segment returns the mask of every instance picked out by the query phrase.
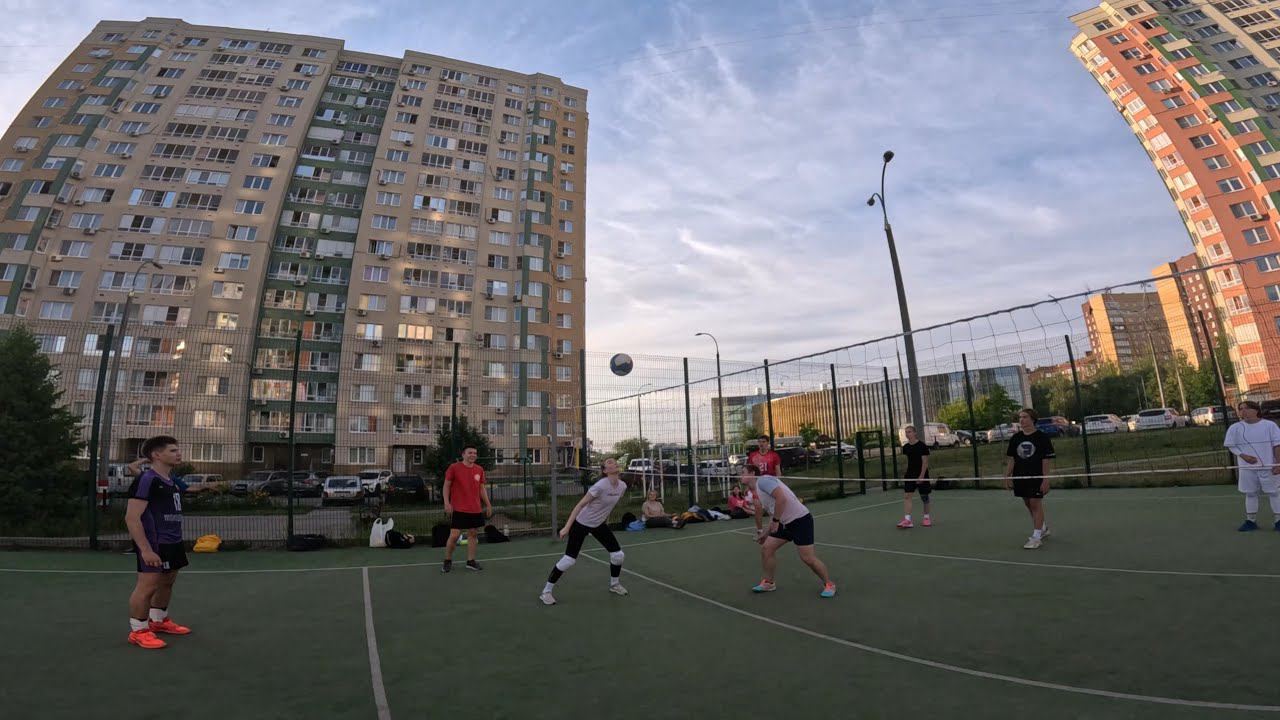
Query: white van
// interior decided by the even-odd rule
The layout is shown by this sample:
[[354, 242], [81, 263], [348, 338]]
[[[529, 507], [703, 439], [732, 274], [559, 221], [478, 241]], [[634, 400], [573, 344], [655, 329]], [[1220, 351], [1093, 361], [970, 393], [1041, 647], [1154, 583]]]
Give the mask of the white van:
[[[929, 422], [924, 424], [924, 433], [917, 432], [919, 439], [931, 447], [952, 447], [958, 443], [958, 438], [945, 423]], [[899, 444], [906, 444], [905, 425], [898, 430]]]

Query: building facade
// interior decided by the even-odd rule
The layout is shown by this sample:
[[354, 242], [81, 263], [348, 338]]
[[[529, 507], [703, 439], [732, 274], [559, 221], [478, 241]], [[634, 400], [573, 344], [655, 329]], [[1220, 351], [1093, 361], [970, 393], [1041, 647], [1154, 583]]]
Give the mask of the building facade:
[[1242, 392], [1263, 398], [1280, 390], [1280, 332], [1276, 302], [1280, 297], [1280, 234], [1274, 194], [1280, 190], [1280, 139], [1275, 128], [1280, 107], [1280, 17], [1253, 1], [1207, 2], [1203, 0], [1119, 0], [1105, 3], [1070, 18], [1080, 30], [1069, 45], [1131, 127], [1164, 182], [1192, 240], [1195, 254], [1209, 275], [1208, 291], [1223, 312], [1222, 325]]
[[1217, 309], [1214, 305], [1212, 290], [1206, 281], [1205, 273], [1199, 271], [1199, 260], [1195, 254], [1189, 254], [1152, 269], [1152, 273], [1157, 279], [1155, 284], [1173, 352], [1182, 355], [1194, 367], [1209, 359], [1210, 349], [1217, 340], [1220, 328]]
[[1103, 293], [1092, 295], [1081, 305], [1092, 354], [1099, 364], [1111, 364], [1127, 371], [1140, 364], [1156, 361], [1164, 362], [1171, 357], [1171, 342], [1159, 293], [1153, 292], [1132, 293]]
[[[285, 467], [292, 440], [311, 466], [340, 472], [368, 466], [410, 470], [450, 420], [456, 385], [458, 409], [490, 436], [501, 464], [547, 464], [555, 452], [567, 459], [580, 427], [580, 353], [584, 343], [586, 91], [544, 74], [524, 74], [411, 51], [399, 58], [349, 51], [342, 40], [242, 29], [194, 26], [175, 19], [148, 18], [139, 22], [102, 21], [52, 73], [0, 141], [0, 321], [29, 323], [56, 363], [79, 368], [63, 375], [69, 401], [79, 410], [92, 399], [81, 358], [101, 354], [106, 326], [120, 323], [129, 307], [112, 455], [128, 459], [141, 438], [164, 431], [199, 446], [192, 460], [245, 469]], [[297, 411], [290, 438], [289, 405], [296, 388]]]

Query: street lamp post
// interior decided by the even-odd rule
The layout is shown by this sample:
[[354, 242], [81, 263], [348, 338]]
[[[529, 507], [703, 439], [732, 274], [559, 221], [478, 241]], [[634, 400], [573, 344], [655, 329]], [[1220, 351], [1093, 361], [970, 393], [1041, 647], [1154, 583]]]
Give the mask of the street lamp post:
[[917, 361], [908, 308], [902, 276], [891, 226], [887, 214], [887, 209], [884, 195], [885, 189], [885, 174], [887, 166], [894, 156], [893, 151], [884, 151], [883, 158], [880, 191], [871, 195], [867, 201], [868, 206], [874, 206], [878, 198], [882, 210], [884, 226], [894, 277], [903, 333], [903, 340], [907, 363], [912, 422], [917, 428], [922, 428], [925, 420], [924, 415]]
[[717, 391], [718, 398], [717, 403], [717, 411], [719, 422], [719, 428], [718, 439], [722, 456], [726, 454], [726, 450], [724, 420], [724, 402], [722, 384], [722, 379], [720, 353], [717, 339], [711, 333], [705, 332], [698, 332], [695, 336], [704, 336], [708, 337], [713, 341], [715, 348]]
[[110, 354], [114, 351], [111, 363], [103, 411], [100, 450], [99, 479], [100, 483], [105, 482], [108, 476], [111, 450], [115, 398], [118, 382], [120, 360], [124, 345], [134, 293], [134, 286], [140, 271], [149, 265], [163, 271], [163, 266], [154, 260], [145, 260], [131, 275], [127, 284], [126, 300], [118, 326], [119, 330], [112, 347], [104, 350]]

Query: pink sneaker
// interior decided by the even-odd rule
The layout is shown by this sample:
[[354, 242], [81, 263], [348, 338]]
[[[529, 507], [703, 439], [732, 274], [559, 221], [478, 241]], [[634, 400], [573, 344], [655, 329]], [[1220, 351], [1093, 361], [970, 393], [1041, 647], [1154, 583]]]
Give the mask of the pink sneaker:
[[898, 523], [896, 527], [900, 529], [910, 529], [914, 527], [912, 520], [908, 518], [904, 518], [903, 520]]
[[930, 516], [924, 516], [922, 524], [925, 527], [932, 527], [932, 522]]

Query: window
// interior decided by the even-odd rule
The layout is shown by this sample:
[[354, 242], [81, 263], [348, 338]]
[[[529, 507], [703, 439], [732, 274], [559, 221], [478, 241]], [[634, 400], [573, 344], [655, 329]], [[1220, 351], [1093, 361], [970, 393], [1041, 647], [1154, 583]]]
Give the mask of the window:
[[263, 214], [265, 206], [265, 201], [237, 200], [234, 211], [236, 214], [255, 215], [259, 215]]
[[1269, 241], [1269, 233], [1266, 227], [1262, 227], [1250, 228], [1244, 231], [1243, 236], [1246, 244], [1253, 245], [1264, 243]]
[[1225, 193], [1240, 191], [1244, 189], [1244, 185], [1238, 176], [1217, 181], [1217, 186], [1220, 192]]
[[1270, 272], [1280, 270], [1280, 254], [1272, 254], [1255, 258], [1256, 267], [1259, 272]]
[[248, 175], [244, 179], [242, 187], [246, 189], [264, 190], [268, 190], [271, 186], [272, 179], [268, 177], [252, 175]]
[[1193, 147], [1200, 149], [1216, 145], [1216, 142], [1212, 135], [1205, 134], [1190, 138], [1190, 141]]
[[1228, 206], [1234, 217], [1239, 218], [1251, 217], [1259, 214], [1256, 205], [1252, 200], [1242, 202], [1233, 204]]
[[1205, 163], [1208, 168], [1212, 170], [1224, 169], [1230, 166], [1230, 163], [1226, 155], [1216, 155], [1206, 158], [1205, 159]]

